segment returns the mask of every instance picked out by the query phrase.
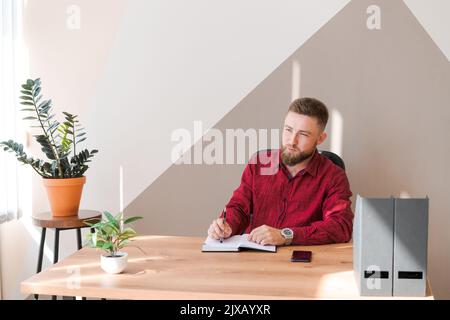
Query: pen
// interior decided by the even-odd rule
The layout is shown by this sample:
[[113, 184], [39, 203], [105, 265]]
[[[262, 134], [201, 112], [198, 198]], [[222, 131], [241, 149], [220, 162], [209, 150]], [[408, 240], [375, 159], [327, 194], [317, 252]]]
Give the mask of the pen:
[[[225, 225], [226, 219], [226, 208], [224, 208], [223, 213], [223, 222]], [[220, 242], [223, 243], [223, 237], [224, 236], [220, 237]], [[222, 233], [223, 235], [224, 230]]]

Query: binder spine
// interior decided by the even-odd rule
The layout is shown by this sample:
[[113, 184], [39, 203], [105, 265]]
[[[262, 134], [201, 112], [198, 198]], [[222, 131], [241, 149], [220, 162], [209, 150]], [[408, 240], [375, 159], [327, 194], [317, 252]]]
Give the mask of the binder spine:
[[428, 216], [429, 201], [428, 197], [419, 199], [395, 199], [395, 218], [394, 249], [394, 259], [393, 263], [394, 267], [393, 292], [394, 296], [426, 296], [427, 268]]

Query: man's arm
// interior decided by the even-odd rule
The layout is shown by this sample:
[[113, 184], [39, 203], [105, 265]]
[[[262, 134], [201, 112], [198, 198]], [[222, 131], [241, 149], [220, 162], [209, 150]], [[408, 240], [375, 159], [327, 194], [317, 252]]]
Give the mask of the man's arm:
[[253, 209], [253, 188], [254, 164], [247, 164], [242, 175], [239, 187], [234, 191], [232, 196], [226, 207], [227, 214], [226, 215], [226, 221], [231, 227], [232, 231], [232, 235], [240, 234], [244, 232], [250, 221], [250, 214]]
[[346, 174], [342, 170], [333, 180], [330, 184], [327, 194], [322, 206], [323, 216], [323, 220], [314, 222], [308, 226], [298, 227], [292, 227], [294, 234], [292, 244], [297, 245], [317, 245], [324, 244], [348, 242], [352, 238], [353, 218], [353, 214], [351, 210], [351, 202], [350, 198], [352, 195]]

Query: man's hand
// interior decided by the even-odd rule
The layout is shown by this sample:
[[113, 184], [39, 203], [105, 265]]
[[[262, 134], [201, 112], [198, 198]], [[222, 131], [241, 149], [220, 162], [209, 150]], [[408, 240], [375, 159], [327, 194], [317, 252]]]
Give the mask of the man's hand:
[[208, 230], [208, 236], [214, 239], [218, 240], [222, 237], [225, 239], [231, 236], [232, 232], [231, 226], [225, 221], [221, 218], [217, 218], [219, 219], [214, 220], [210, 226]]
[[281, 230], [265, 225], [259, 227], [252, 230], [248, 237], [248, 240], [257, 243], [264, 245], [285, 245], [285, 238], [281, 235]]

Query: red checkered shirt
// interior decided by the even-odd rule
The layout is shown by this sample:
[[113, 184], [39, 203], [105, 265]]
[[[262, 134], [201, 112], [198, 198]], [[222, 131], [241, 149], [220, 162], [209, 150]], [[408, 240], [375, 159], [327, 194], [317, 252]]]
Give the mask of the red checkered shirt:
[[301, 245], [316, 245], [343, 242], [348, 242], [352, 235], [353, 216], [350, 198], [352, 194], [345, 171], [323, 156], [316, 150], [307, 167], [292, 177], [287, 169], [281, 161], [280, 149], [259, 151], [251, 159], [244, 170], [239, 187], [234, 191], [230, 200], [226, 206], [227, 213], [226, 220], [231, 226], [233, 235], [247, 233], [264, 224], [278, 229], [287, 228], [293, 229], [294, 234], [292, 244]]

